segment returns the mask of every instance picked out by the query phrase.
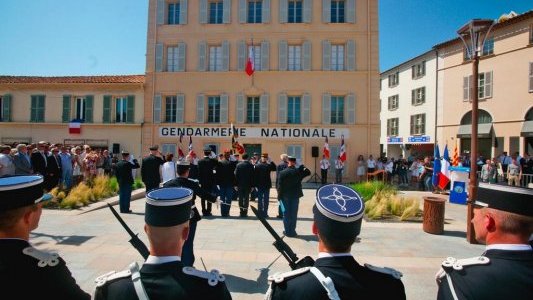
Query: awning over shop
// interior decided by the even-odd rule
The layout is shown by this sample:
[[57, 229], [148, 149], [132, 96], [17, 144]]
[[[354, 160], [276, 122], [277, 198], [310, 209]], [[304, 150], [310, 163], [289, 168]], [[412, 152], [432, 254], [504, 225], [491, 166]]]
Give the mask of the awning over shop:
[[[484, 123], [482, 124], [478, 124], [478, 138], [490, 138], [491, 136], [492, 127], [492, 123]], [[460, 125], [457, 135], [458, 138], [470, 138], [471, 136], [472, 127], [471, 123], [466, 125]]]
[[525, 121], [521, 130], [521, 136], [526, 137], [533, 137], [533, 121]]

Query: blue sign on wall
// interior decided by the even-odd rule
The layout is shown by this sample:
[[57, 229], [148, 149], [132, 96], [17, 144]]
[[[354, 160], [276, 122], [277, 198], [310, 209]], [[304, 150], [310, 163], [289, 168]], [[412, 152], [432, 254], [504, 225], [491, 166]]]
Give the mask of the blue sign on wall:
[[430, 136], [411, 136], [409, 137], [408, 138], [408, 142], [411, 143], [426, 143], [430, 142]]
[[401, 137], [388, 137], [387, 139], [387, 143], [391, 144], [402, 143], [403, 143], [403, 138]]

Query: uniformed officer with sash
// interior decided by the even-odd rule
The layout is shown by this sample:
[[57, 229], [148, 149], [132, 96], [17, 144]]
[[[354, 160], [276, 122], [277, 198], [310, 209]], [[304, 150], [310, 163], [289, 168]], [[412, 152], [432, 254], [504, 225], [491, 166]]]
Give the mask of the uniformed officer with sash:
[[406, 299], [403, 283], [400, 279], [402, 274], [394, 269], [377, 267], [368, 264], [360, 265], [351, 254], [351, 248], [360, 232], [362, 219], [364, 211], [364, 204], [358, 193], [352, 189], [342, 185], [331, 184], [322, 186], [317, 191], [315, 204], [313, 208], [314, 220], [312, 227], [313, 232], [318, 238], [318, 246], [319, 254], [314, 266], [274, 275], [269, 277], [271, 284], [265, 299], [303, 299], [307, 300], [320, 299]]
[[438, 292], [438, 299], [533, 299], [533, 251], [528, 241], [533, 231], [533, 190], [492, 184], [479, 183], [478, 197], [474, 203], [474, 216], [472, 220], [477, 241], [487, 245], [486, 250], [481, 256], [464, 259], [457, 259], [449, 257], [442, 263], [442, 267], [437, 274]]
[[189, 232], [189, 222], [191, 211], [191, 200], [193, 196], [193, 191], [186, 188], [169, 187], [152, 190], [146, 196], [145, 228], [150, 244], [150, 254], [140, 271], [136, 263], [131, 264], [129, 269], [118, 273], [112, 272], [97, 278], [96, 282], [95, 299], [215, 299], [231, 299], [231, 296], [224, 282], [225, 277], [216, 270], [208, 272], [197, 270], [192, 267], [184, 266], [181, 260], [182, 248]]
[[35, 175], [21, 176], [0, 177], [0, 299], [89, 299], [90, 295], [84, 292], [76, 283], [64, 261], [57, 253], [44, 252], [32, 247], [29, 242], [29, 233], [38, 227], [42, 211], [42, 202], [50, 199], [50, 195], [43, 195], [43, 177]]

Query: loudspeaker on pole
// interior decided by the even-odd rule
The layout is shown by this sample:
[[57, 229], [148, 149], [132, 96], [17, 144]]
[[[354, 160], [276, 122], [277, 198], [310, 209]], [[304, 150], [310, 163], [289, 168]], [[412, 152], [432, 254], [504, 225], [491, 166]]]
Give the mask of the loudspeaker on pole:
[[312, 157], [314, 158], [319, 157], [319, 147], [317, 146], [313, 146], [312, 149]]

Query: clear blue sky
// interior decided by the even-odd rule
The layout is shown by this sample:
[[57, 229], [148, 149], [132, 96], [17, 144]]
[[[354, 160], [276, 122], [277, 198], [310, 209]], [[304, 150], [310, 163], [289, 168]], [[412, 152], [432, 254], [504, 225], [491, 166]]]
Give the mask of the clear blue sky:
[[[146, 40], [148, 0], [0, 0], [0, 75], [38, 75], [42, 76], [83, 75], [144, 74], [145, 69]], [[521, 13], [533, 9], [533, 1], [529, 0], [379, 0], [380, 18], [380, 69], [385, 70], [429, 50], [433, 45], [455, 37], [455, 30], [472, 18], [495, 18], [511, 10]]]

